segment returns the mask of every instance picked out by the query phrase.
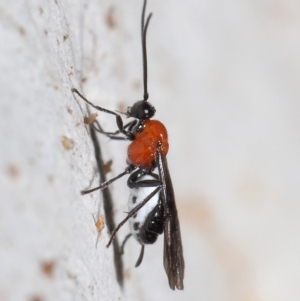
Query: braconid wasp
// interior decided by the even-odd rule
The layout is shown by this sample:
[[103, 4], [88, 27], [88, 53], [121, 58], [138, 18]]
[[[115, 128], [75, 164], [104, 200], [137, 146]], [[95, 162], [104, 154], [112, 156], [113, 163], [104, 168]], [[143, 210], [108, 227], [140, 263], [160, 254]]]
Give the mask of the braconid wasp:
[[[173, 188], [168, 168], [166, 156], [169, 148], [167, 131], [163, 124], [157, 120], [151, 120], [155, 113], [155, 109], [148, 101], [149, 96], [147, 88], [147, 65], [146, 36], [147, 30], [152, 14], [151, 12], [145, 21], [145, 12], [147, 0], [144, 0], [142, 12], [141, 28], [143, 66], [143, 79], [144, 93], [143, 100], [137, 101], [132, 107], [128, 107], [126, 113], [122, 113], [128, 117], [135, 119], [124, 125], [121, 116], [116, 112], [95, 105], [86, 99], [78, 90], [73, 88], [71, 91], [75, 93], [91, 106], [98, 110], [115, 116], [118, 129], [116, 132], [111, 133], [103, 131], [99, 124], [94, 125], [95, 129], [104, 134], [112, 139], [131, 141], [128, 150], [128, 165], [124, 171], [117, 176], [92, 189], [81, 191], [83, 195], [99, 189], [105, 189], [109, 184], [122, 177], [129, 174], [127, 184], [131, 191], [129, 202], [129, 212], [124, 220], [120, 222], [113, 232], [107, 246], [109, 247], [118, 230], [129, 220], [131, 230], [131, 234], [126, 237], [123, 244], [122, 250], [126, 241], [132, 234], [141, 245], [141, 252], [136, 267], [141, 263], [143, 257], [145, 244], [151, 244], [155, 242], [158, 235], [164, 233], [164, 266], [169, 282], [170, 288], [182, 290], [184, 288], [183, 284], [184, 272], [184, 261], [179, 222]], [[156, 168], [158, 169], [158, 174], [153, 173]], [[117, 135], [122, 133], [124, 136]]]

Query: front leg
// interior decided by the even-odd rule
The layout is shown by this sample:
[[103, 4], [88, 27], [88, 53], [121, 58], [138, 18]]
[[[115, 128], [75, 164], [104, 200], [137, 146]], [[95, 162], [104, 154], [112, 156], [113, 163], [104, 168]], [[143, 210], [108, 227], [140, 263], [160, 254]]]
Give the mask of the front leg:
[[[121, 133], [120, 132], [119, 130], [118, 130], [114, 132], [105, 132], [96, 119], [92, 124], [93, 127], [96, 131], [101, 133], [113, 140], [127, 140], [127, 138], [122, 136], [115, 136]], [[129, 129], [126, 131], [132, 132], [133, 127], [137, 124], [137, 120], [134, 120], [128, 123], [124, 126], [124, 129]]]
[[123, 121], [120, 115], [113, 111], [103, 108], [99, 106], [95, 105], [84, 97], [77, 89], [73, 88], [70, 90], [74, 93], [75, 93], [91, 106], [97, 110], [110, 114], [114, 115], [116, 118], [116, 122], [120, 133], [124, 134], [128, 140], [134, 140], [135, 136], [130, 130], [126, 130], [126, 129], [123, 124]]

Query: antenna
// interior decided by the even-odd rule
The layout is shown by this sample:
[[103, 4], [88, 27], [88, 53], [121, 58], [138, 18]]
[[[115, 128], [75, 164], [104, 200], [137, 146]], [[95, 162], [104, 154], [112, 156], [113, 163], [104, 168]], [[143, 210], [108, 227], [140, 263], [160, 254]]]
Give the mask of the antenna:
[[151, 12], [147, 18], [146, 23], [145, 25], [144, 23], [147, 0], [144, 1], [141, 23], [142, 46], [143, 66], [143, 75], [144, 93], [143, 100], [146, 101], [148, 100], [149, 96], [147, 88], [147, 57], [146, 40], [146, 36], [147, 30], [150, 20], [152, 16], [152, 14]]

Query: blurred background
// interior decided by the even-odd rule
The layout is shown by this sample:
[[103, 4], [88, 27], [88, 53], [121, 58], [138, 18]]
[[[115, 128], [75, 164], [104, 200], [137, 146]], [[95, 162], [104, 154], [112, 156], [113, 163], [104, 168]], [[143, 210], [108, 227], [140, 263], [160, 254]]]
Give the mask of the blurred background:
[[[300, 92], [300, 2], [292, 0], [238, 1], [170, 1], [148, 0], [147, 12], [154, 12], [147, 35], [149, 100], [157, 109], [156, 117], [165, 124], [169, 132], [170, 147], [168, 161], [175, 191], [180, 220], [186, 265], [185, 290], [174, 292], [169, 289], [162, 263], [163, 239], [145, 249], [144, 263], [137, 269], [133, 268], [141, 248], [133, 239], [127, 243], [124, 258], [124, 288], [120, 289], [115, 279], [112, 250], [104, 248], [110, 235], [104, 229], [95, 248], [97, 234], [91, 214], [103, 213], [101, 194], [81, 197], [79, 191], [99, 181], [89, 132], [82, 121], [86, 111], [84, 104], [70, 93], [71, 86], [78, 88], [91, 100], [105, 108], [123, 110], [142, 97], [142, 64], [140, 38], [140, 19], [143, 0], [119, 1], [98, 0], [82, 1], [28, 1], [24, 3], [2, 3], [0, 9], [1, 32], [0, 61], [1, 66], [0, 83], [2, 89], [0, 120], [1, 187], [0, 220], [1, 267], [0, 300], [194, 300], [217, 301], [300, 301], [300, 134], [299, 102]], [[110, 141], [104, 137], [99, 137], [105, 162], [112, 160], [112, 169], [107, 178], [115, 176], [125, 168], [127, 142]], [[111, 186], [116, 222], [124, 218], [129, 192], [124, 178]], [[105, 129], [115, 130], [115, 121], [113, 117], [98, 113], [98, 120]], [[126, 224], [119, 234], [120, 242], [130, 230]]]

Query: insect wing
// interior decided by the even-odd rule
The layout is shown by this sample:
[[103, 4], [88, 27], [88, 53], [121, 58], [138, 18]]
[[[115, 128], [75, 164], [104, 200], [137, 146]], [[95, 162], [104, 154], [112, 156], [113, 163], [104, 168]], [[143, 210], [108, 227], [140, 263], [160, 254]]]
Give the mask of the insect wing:
[[174, 194], [173, 188], [168, 168], [166, 157], [158, 149], [156, 156], [156, 164], [158, 168], [159, 172], [160, 179], [162, 183], [162, 188], [161, 192], [164, 209], [165, 220], [164, 221], [164, 266], [166, 273], [168, 277], [169, 283], [170, 288], [174, 290], [176, 286], [176, 288], [182, 291], [184, 287], [183, 283], [184, 273], [184, 265], [183, 251], [181, 239], [180, 228]]
[[173, 217], [166, 217], [164, 229], [164, 264], [165, 270], [168, 276], [170, 288], [175, 289], [175, 287], [180, 290], [183, 290], [184, 266], [183, 251], [182, 247], [180, 231], [179, 222], [177, 215]]

